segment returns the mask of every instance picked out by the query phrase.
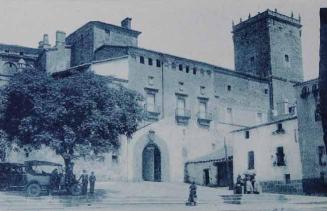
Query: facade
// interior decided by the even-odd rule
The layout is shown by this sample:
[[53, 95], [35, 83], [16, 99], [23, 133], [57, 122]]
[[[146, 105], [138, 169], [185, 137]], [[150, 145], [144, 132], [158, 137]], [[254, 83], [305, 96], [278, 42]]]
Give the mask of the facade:
[[303, 177], [298, 136], [298, 124], [297, 117], [289, 117], [289, 118], [255, 126], [232, 131], [228, 140], [233, 141], [233, 155], [234, 181], [236, 181], [237, 176], [250, 173], [256, 174], [256, 179], [261, 183], [262, 191], [267, 192], [290, 193], [303, 193], [302, 182]]
[[[56, 32], [56, 44], [52, 46], [45, 34], [37, 49], [8, 45], [0, 46], [0, 72], [5, 81], [10, 74], [4, 74], [8, 71], [14, 73], [10, 68], [10, 62], [17, 66], [22, 58], [31, 67], [54, 74], [78, 69], [82, 71], [92, 71], [124, 84], [129, 88], [142, 94], [145, 98], [144, 106], [147, 117], [131, 140], [121, 137], [121, 147], [119, 151], [110, 153], [98, 159], [100, 162], [80, 161], [75, 164], [77, 170], [84, 168], [98, 169], [97, 175], [105, 179], [116, 179], [130, 181], [163, 181], [182, 182], [186, 177], [185, 171], [189, 171], [188, 178], [196, 181], [200, 184], [219, 185], [218, 176], [221, 168], [221, 163], [226, 162], [226, 157], [207, 158], [224, 148], [224, 142], [232, 131], [248, 128], [293, 117], [295, 112], [296, 91], [293, 87], [294, 83], [301, 82], [303, 78], [301, 46], [301, 28], [300, 19], [283, 15], [275, 11], [268, 10], [233, 26], [233, 37], [235, 53], [235, 71], [206, 63], [138, 47], [138, 36], [142, 33], [131, 28], [131, 18], [124, 19], [119, 26], [96, 21], [88, 22], [66, 37], [65, 33], [60, 31]], [[10, 154], [8, 159], [58, 159], [44, 151], [27, 157]], [[292, 179], [296, 180], [303, 177], [292, 172]], [[201, 179], [203, 174], [209, 175], [209, 183]], [[233, 164], [233, 171], [239, 173], [237, 169], [241, 164]], [[227, 141], [227, 148], [231, 147], [232, 143]], [[269, 128], [269, 124], [257, 128]], [[296, 118], [286, 122], [297, 122]], [[183, 168], [188, 163], [190, 169]], [[275, 178], [262, 178], [268, 181]], [[227, 157], [228, 163], [232, 157]], [[294, 124], [291, 129], [296, 129]]]
[[299, 136], [299, 140], [303, 173], [303, 189], [305, 193], [322, 192], [326, 192], [327, 188], [327, 166], [326, 151], [323, 139], [323, 130], [321, 120], [321, 108], [319, 90], [318, 79], [302, 82], [294, 87], [297, 89], [297, 102], [298, 116]]

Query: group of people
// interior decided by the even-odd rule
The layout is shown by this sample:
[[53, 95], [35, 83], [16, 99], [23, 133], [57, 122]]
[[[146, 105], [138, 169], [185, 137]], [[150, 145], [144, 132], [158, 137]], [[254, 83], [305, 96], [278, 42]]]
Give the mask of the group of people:
[[87, 194], [88, 184], [89, 182], [90, 184], [90, 188], [89, 193], [91, 194], [95, 193], [94, 192], [96, 177], [93, 171], [92, 171], [90, 176], [89, 177], [86, 171], [87, 170], [83, 170], [83, 172], [79, 179], [78, 178], [78, 182], [81, 182], [82, 184], [82, 195], [86, 195]]
[[235, 187], [235, 194], [243, 194], [241, 193], [248, 194], [258, 194], [261, 192], [261, 188], [259, 183], [256, 181], [255, 176], [257, 175], [253, 174], [251, 175], [244, 175], [243, 179], [240, 175], [238, 175]]
[[90, 177], [84, 169], [83, 172], [79, 179], [77, 180], [70, 167], [69, 165], [66, 174], [65, 178], [62, 169], [58, 170], [57, 168], [52, 171], [50, 178], [50, 192], [55, 192], [60, 190], [63, 189], [63, 186], [68, 186], [74, 182], [72, 181], [78, 181], [76, 182], [81, 183], [81, 191], [82, 195], [86, 195], [88, 190], [88, 184], [90, 184], [89, 194], [94, 194], [95, 185], [96, 177], [93, 171], [91, 172]]

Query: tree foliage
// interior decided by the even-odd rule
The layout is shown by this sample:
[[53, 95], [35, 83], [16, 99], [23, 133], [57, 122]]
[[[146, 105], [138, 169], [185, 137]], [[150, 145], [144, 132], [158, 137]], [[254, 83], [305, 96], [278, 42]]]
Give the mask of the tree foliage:
[[39, 149], [43, 146], [49, 147], [64, 158], [66, 164], [76, 157], [84, 157], [101, 154], [119, 146], [119, 137], [122, 135], [129, 137], [135, 132], [139, 123], [142, 119], [143, 114], [141, 104], [142, 98], [139, 94], [111, 81], [106, 78], [96, 75], [90, 71], [86, 72], [73, 74], [67, 77], [55, 78], [44, 72], [33, 70], [27, 70], [15, 75], [3, 89], [1, 94], [0, 105], [0, 129], [4, 131], [9, 142], [32, 150]]

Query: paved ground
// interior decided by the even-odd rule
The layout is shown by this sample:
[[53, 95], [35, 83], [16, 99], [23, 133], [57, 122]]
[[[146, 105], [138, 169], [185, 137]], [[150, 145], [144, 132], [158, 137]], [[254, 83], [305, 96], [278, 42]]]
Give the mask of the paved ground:
[[299, 211], [304, 210], [327, 211], [327, 197], [293, 196], [288, 195], [270, 194], [252, 195], [243, 197], [241, 204], [225, 204], [221, 196], [232, 193], [225, 188], [216, 188], [198, 187], [198, 191], [199, 205], [195, 207], [188, 207], [184, 205], [188, 195], [188, 185], [183, 184], [161, 183], [151, 183], [147, 182], [141, 183], [116, 183], [108, 182], [97, 184], [98, 189], [94, 196], [73, 197], [69, 196], [43, 196], [35, 198], [25, 197], [23, 193], [17, 192], [0, 192], [0, 211], [32, 211], [55, 210], [80, 211], [89, 210], [116, 211], [118, 210], [127, 211], [131, 210], [136, 211], [186, 211], [195, 210], [214, 211], [227, 210], [231, 211], [244, 210], [254, 211], [258, 210], [277, 211]]

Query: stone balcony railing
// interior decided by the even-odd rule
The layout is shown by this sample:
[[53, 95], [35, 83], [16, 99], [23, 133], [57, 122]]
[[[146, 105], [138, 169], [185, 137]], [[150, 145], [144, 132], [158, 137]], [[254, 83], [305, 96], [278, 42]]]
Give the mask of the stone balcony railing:
[[157, 121], [159, 118], [161, 111], [160, 107], [155, 105], [156, 106], [149, 106], [146, 104], [145, 103], [144, 110], [146, 115], [146, 119], [152, 121]]
[[200, 125], [208, 127], [210, 126], [210, 122], [213, 120], [212, 113], [204, 112], [206, 113], [200, 112], [198, 113], [197, 114], [197, 120]]
[[175, 118], [177, 123], [180, 124], [188, 124], [188, 122], [191, 117], [191, 111], [186, 109], [176, 109], [175, 112]]

